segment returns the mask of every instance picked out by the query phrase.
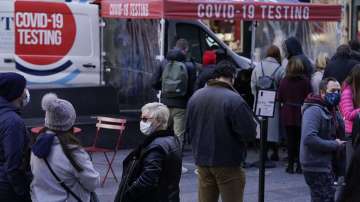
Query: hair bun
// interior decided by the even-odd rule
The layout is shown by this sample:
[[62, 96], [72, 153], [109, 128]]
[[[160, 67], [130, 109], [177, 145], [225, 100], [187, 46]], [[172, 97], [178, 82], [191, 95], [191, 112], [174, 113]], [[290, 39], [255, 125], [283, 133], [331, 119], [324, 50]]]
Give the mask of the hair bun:
[[42, 99], [41, 105], [43, 110], [47, 111], [50, 110], [51, 107], [56, 99], [58, 99], [57, 95], [53, 93], [48, 93], [44, 95]]

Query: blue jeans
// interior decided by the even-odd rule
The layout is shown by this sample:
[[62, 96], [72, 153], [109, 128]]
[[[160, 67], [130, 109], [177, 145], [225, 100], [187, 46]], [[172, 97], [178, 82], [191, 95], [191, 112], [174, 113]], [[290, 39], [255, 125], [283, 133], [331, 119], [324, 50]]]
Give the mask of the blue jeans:
[[333, 186], [334, 181], [334, 177], [333, 174], [329, 173], [321, 172], [304, 172], [304, 174], [305, 180], [310, 189], [311, 195], [311, 202], [334, 202], [335, 200], [335, 189]]

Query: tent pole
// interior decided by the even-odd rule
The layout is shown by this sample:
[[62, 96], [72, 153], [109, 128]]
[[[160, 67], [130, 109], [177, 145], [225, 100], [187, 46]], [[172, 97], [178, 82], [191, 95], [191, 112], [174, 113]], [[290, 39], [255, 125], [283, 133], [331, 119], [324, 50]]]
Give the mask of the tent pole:
[[163, 18], [161, 18], [160, 23], [161, 28], [160, 35], [161, 33], [160, 44], [160, 61], [164, 60], [165, 56], [165, 40], [164, 42], [165, 38], [165, 19]]
[[255, 55], [254, 56], [255, 50], [255, 43], [256, 31], [257, 21], [252, 21], [251, 30], [252, 34], [251, 32], [251, 67], [255, 66], [254, 65]]

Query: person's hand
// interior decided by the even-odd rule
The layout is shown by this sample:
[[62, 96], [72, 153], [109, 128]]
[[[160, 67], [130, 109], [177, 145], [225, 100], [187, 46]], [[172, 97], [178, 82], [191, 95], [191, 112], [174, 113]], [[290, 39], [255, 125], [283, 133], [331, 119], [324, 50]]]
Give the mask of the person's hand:
[[345, 141], [343, 141], [339, 139], [334, 140], [336, 141], [339, 146], [343, 145], [347, 142]]

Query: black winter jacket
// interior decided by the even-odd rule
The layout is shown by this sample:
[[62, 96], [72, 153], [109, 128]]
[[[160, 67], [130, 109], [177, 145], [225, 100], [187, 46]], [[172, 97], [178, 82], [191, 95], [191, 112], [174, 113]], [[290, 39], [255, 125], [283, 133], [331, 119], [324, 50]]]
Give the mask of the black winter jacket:
[[229, 84], [214, 80], [208, 81], [208, 86], [196, 91], [189, 101], [187, 111], [186, 130], [192, 140], [192, 147], [196, 165], [203, 166], [240, 166], [244, 160], [245, 150], [245, 142], [254, 140], [256, 135], [256, 127], [251, 110], [243, 99]]
[[178, 139], [169, 131], [157, 131], [145, 139], [144, 143], [128, 155], [123, 162], [123, 174], [119, 189], [116, 195], [115, 202], [179, 202], [179, 185], [181, 174], [181, 167], [182, 161], [180, 143]]
[[353, 67], [358, 63], [360, 63], [357, 61], [350, 58], [352, 57], [340, 56], [334, 55], [336, 56], [332, 57], [330, 61], [327, 65], [324, 72], [323, 78], [333, 77], [338, 80], [341, 84], [343, 82], [350, 73]]
[[9, 193], [14, 193], [13, 197], [6, 199], [8, 201], [16, 201], [20, 199], [23, 201], [30, 201], [30, 192], [29, 188], [31, 180], [29, 161], [29, 153], [30, 155], [29, 143], [30, 139], [26, 131], [24, 121], [20, 118], [18, 109], [2, 97], [0, 97], [0, 199], [3, 193], [9, 195]]
[[307, 77], [310, 78], [314, 72], [315, 71], [313, 66], [308, 58], [304, 55], [302, 47], [299, 41], [294, 37], [289, 37], [285, 42], [286, 47], [288, 55], [288, 59], [290, 59], [292, 57], [298, 57], [302, 62], [304, 66], [306, 72], [305, 72]]
[[213, 74], [216, 67], [216, 65], [212, 64], [210, 65], [208, 65], [202, 68], [199, 74], [195, 84], [195, 91], [199, 89], [204, 87], [207, 82], [211, 79], [213, 79]]
[[162, 95], [161, 96], [161, 102], [163, 103], [170, 108], [180, 108], [185, 109], [188, 101], [192, 94], [193, 94], [196, 78], [196, 68], [193, 62], [188, 62], [186, 61], [186, 57], [179, 49], [173, 48], [175, 49], [170, 50], [167, 55], [167, 60], [163, 61], [157, 68], [153, 74], [151, 81], [152, 87], [156, 90], [161, 90], [162, 80], [161, 82], [162, 73], [164, 68], [168, 62], [169, 61], [177, 61], [182, 62], [186, 65], [188, 72], [188, 86], [187, 95], [183, 97], [175, 98], [167, 98]]

